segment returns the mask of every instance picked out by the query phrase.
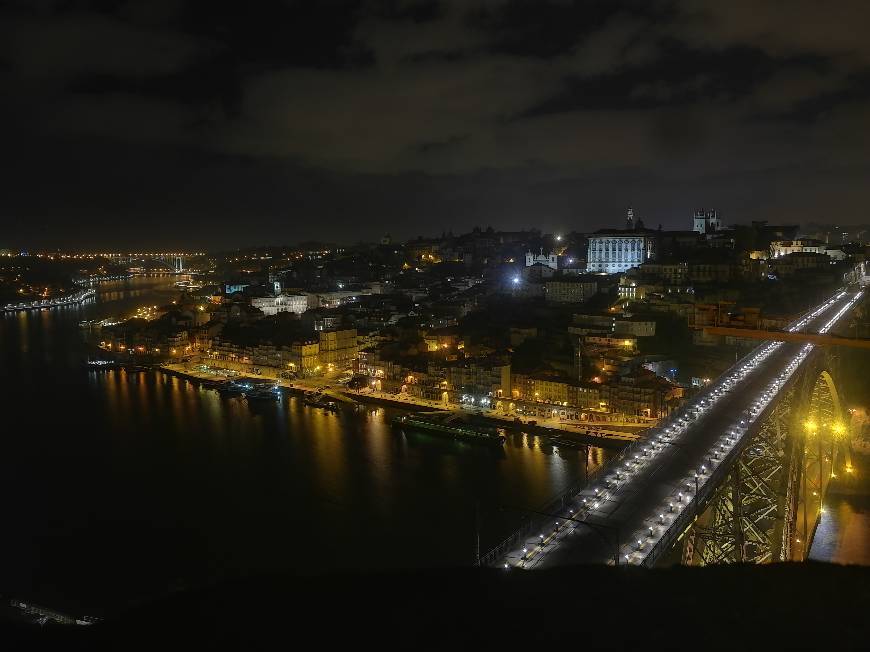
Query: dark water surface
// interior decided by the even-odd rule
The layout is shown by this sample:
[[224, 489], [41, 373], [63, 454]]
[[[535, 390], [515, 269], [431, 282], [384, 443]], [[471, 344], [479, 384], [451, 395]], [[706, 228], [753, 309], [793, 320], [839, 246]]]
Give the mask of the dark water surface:
[[[3, 509], [0, 567], [0, 594], [27, 597], [61, 607], [103, 607], [227, 577], [273, 571], [321, 572], [347, 568], [374, 569], [471, 564], [475, 548], [475, 504], [479, 502], [481, 548], [492, 546], [516, 526], [520, 514], [504, 506], [538, 507], [584, 473], [583, 450], [555, 450], [534, 437], [513, 436], [502, 451], [394, 430], [389, 424], [390, 411], [382, 408], [326, 413], [288, 397], [278, 404], [252, 405], [156, 372], [92, 372], [83, 367], [86, 354], [78, 327], [79, 320], [129, 314], [138, 306], [167, 301], [172, 294], [171, 281], [151, 278], [100, 285], [98, 299], [85, 306], [0, 315], [0, 388], [3, 406], [0, 433], [0, 487]], [[590, 469], [603, 460], [602, 450], [590, 450]]]
[[810, 553], [810, 559], [836, 563], [870, 565], [870, 496], [850, 495], [834, 495], [826, 500], [825, 512], [819, 524]]
[[870, 565], [870, 479], [870, 459], [865, 455], [853, 454], [852, 461], [855, 470], [854, 475], [841, 477], [828, 493], [825, 500], [824, 511], [815, 534], [809, 557], [813, 560], [836, 563]]

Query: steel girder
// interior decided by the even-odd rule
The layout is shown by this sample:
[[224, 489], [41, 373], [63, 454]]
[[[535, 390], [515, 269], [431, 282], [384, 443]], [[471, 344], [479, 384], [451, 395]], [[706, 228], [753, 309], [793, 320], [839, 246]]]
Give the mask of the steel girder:
[[706, 507], [682, 538], [682, 563], [688, 565], [732, 563], [767, 563], [806, 558], [838, 451], [832, 436], [827, 438], [821, 430], [811, 433], [805, 423], [832, 425], [841, 418], [839, 400], [828, 369], [832, 361], [823, 355], [817, 355], [814, 363], [808, 364], [801, 377], [785, 392], [734, 463], [730, 472]]

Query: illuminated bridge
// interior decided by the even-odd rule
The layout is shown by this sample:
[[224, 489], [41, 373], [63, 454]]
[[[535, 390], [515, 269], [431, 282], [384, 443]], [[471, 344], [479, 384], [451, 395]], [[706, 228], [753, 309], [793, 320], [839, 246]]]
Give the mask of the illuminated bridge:
[[[806, 559], [831, 477], [851, 470], [846, 420], [839, 400], [829, 350], [810, 343], [768, 342], [750, 352], [686, 405], [626, 449], [579, 491], [571, 490], [547, 507], [529, 514], [519, 530], [479, 560], [482, 565], [529, 569], [581, 563], [649, 565], [679, 563], [691, 565], [737, 562], [758, 563]], [[864, 294], [857, 284], [851, 284], [787, 327], [789, 332], [828, 333], [844, 325]]]

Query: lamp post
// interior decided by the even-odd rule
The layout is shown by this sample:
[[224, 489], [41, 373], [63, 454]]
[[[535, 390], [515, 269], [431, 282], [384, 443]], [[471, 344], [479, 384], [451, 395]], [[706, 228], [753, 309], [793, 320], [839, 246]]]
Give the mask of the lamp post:
[[[561, 521], [568, 521], [586, 526], [595, 533], [604, 542], [607, 547], [614, 546], [613, 557], [615, 567], [619, 565], [619, 551], [620, 533], [618, 527], [594, 523], [574, 518], [572, 510], [569, 516], [562, 516], [545, 512], [512, 506], [503, 506], [509, 509], [542, 516], [555, 518], [557, 523]], [[614, 534], [614, 539], [612, 542], [601, 532], [611, 530]]]
[[[698, 514], [699, 492], [699, 475], [697, 471], [694, 472], [695, 494], [694, 506], [695, 516], [697, 518]], [[689, 457], [684, 447], [676, 443], [668, 441], [664, 444], [674, 447], [683, 454], [685, 458], [691, 465], [692, 461]]]

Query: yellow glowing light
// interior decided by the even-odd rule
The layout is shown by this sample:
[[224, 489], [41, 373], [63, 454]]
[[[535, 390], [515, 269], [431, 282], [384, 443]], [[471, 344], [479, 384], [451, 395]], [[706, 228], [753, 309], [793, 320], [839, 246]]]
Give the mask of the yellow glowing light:
[[846, 432], [846, 428], [844, 424], [840, 422], [835, 422], [832, 426], [832, 430], [834, 434], [838, 437], [842, 437]]
[[818, 428], [818, 424], [812, 419], [809, 419], [803, 423], [804, 427], [807, 432], [812, 433], [816, 432]]

